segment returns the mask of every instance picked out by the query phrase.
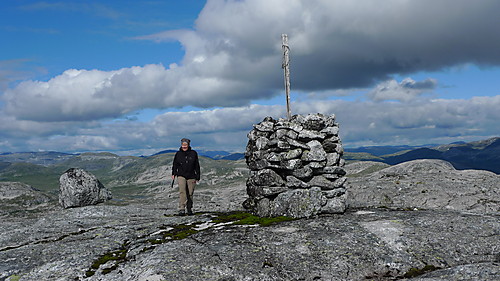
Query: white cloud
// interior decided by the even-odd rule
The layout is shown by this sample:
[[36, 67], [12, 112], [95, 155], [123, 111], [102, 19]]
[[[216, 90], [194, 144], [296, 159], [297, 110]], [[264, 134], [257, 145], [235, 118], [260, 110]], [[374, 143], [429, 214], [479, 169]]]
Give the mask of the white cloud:
[[385, 81], [376, 86], [368, 95], [371, 100], [376, 101], [385, 101], [389, 100], [408, 101], [412, 100], [416, 98], [424, 93], [429, 92], [435, 89], [437, 85], [437, 80], [430, 78], [420, 82], [417, 82], [410, 78], [405, 78], [399, 83], [395, 80], [391, 80]]
[[[178, 147], [180, 138], [187, 137], [192, 139], [194, 148], [213, 150], [243, 151], [248, 140], [246, 135], [251, 129], [253, 124], [257, 124], [266, 116], [278, 118], [286, 116], [284, 106], [251, 105], [251, 106], [184, 112], [170, 112], [159, 115], [149, 122], [125, 121], [115, 122], [93, 126], [89, 124], [84, 128], [79, 124], [70, 131], [63, 133], [46, 126], [52, 123], [29, 123], [33, 121], [12, 121], [10, 126], [1, 125], [0, 131], [4, 134], [8, 130], [17, 132], [18, 134], [5, 135], [9, 143], [3, 142], [0, 150], [51, 150], [80, 151], [91, 150], [124, 151], [128, 153], [151, 153], [164, 149]], [[404, 144], [413, 145], [429, 143], [442, 143], [452, 139], [471, 140], [478, 140], [498, 135], [498, 121], [500, 117], [500, 96], [492, 97], [476, 97], [469, 99], [436, 99], [432, 100], [418, 99], [402, 102], [388, 102], [327, 100], [292, 103], [292, 114], [305, 114], [312, 113], [335, 114], [340, 125], [340, 134], [345, 145], [350, 146], [386, 144]], [[14, 129], [18, 124], [32, 124], [20, 129]], [[22, 142], [16, 142], [16, 138], [23, 138]], [[36, 124], [39, 128], [35, 131]]]
[[[0, 133], [3, 147], [35, 150], [39, 148], [59, 150], [99, 149], [114, 150], [150, 149], [177, 146], [179, 136], [193, 135], [198, 137], [198, 145], [208, 148], [224, 147], [241, 148], [250, 126], [268, 115], [284, 116], [283, 107], [251, 105], [253, 101], [268, 98], [282, 92], [281, 47], [281, 33], [288, 33], [291, 53], [292, 91], [325, 98], [374, 87], [368, 94], [369, 101], [313, 101], [292, 104], [293, 113], [337, 113], [346, 142], [397, 143], [428, 142], [453, 136], [491, 136], [497, 134], [499, 96], [458, 100], [430, 99], [425, 93], [432, 92], [438, 84], [436, 80], [415, 81], [408, 78], [399, 83], [391, 79], [392, 75], [439, 69], [467, 63], [482, 65], [500, 65], [500, 36], [498, 32], [500, 1], [489, 0], [407, 1], [276, 0], [230, 1], [214, 0], [208, 2], [198, 18], [194, 30], [170, 30], [135, 38], [154, 41], [179, 40], [186, 52], [180, 64], [171, 63], [167, 69], [161, 64], [129, 67], [111, 71], [70, 69], [47, 81], [25, 81], [5, 91], [0, 100]], [[203, 108], [234, 107], [190, 112], [169, 112], [158, 116], [150, 122], [113, 122], [109, 120], [147, 108], [171, 109], [188, 106]]]
[[[394, 73], [407, 73], [423, 70], [434, 70], [468, 62], [489, 65], [500, 63], [500, 34], [496, 31], [499, 21], [496, 13], [500, 8], [498, 1], [396, 1], [285, 1], [215, 1], [208, 1], [198, 18], [194, 30], [171, 30], [136, 38], [146, 40], [179, 40], [186, 52], [181, 65], [166, 70], [161, 64], [126, 68], [114, 71], [84, 70], [69, 70], [47, 82], [27, 81], [7, 91], [3, 99], [8, 113], [20, 119], [43, 121], [95, 120], [118, 116], [144, 108], [167, 108], [189, 106], [203, 107], [248, 105], [252, 100], [273, 97], [282, 87], [280, 33], [289, 33], [291, 51], [292, 89], [300, 92], [321, 91], [371, 86], [376, 82], [385, 80]], [[395, 97], [391, 94], [390, 99], [405, 99], [412, 96], [413, 91], [409, 95]], [[379, 93], [373, 98], [385, 100], [384, 94]]]

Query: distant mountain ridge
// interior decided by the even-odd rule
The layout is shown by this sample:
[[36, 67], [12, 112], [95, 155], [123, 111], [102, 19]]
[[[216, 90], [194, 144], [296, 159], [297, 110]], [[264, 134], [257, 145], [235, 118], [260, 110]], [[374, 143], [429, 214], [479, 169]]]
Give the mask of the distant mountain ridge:
[[[352, 151], [363, 151], [363, 148], [352, 150], [346, 149], [345, 160], [364, 160], [377, 161], [393, 165], [413, 160], [422, 159], [441, 159], [449, 162], [458, 170], [468, 169], [489, 170], [500, 175], [500, 137], [496, 137], [485, 140], [466, 143], [462, 142], [445, 145], [441, 145], [433, 147], [422, 147], [388, 155], [377, 155]], [[378, 150], [390, 151], [392, 147], [386, 147]]]
[[[500, 174], [500, 137], [466, 143], [462, 141], [444, 145], [400, 146], [376, 146], [352, 148], [345, 148], [344, 158], [349, 161], [377, 161], [393, 165], [408, 161], [420, 159], [441, 159], [449, 162], [457, 169], [478, 169], [491, 171]], [[44, 166], [48, 166], [64, 162], [80, 155], [118, 156], [111, 153], [92, 153], [74, 154], [49, 151], [47, 152], [27, 152], [11, 153], [9, 152], [0, 154], [0, 168], [4, 167], [10, 163], [29, 163]], [[214, 151], [196, 150], [200, 155], [215, 160], [239, 160], [244, 159], [244, 153], [233, 153], [225, 151]], [[147, 158], [170, 153], [174, 153], [178, 150], [162, 150], [150, 156], [144, 156], [141, 158]]]
[[[225, 151], [214, 151], [196, 150], [200, 156], [202, 156], [210, 158], [216, 160], [239, 160], [244, 159], [244, 153], [232, 153]], [[178, 151], [179, 150], [164, 150], [151, 155], [154, 156], [169, 153], [174, 153]]]

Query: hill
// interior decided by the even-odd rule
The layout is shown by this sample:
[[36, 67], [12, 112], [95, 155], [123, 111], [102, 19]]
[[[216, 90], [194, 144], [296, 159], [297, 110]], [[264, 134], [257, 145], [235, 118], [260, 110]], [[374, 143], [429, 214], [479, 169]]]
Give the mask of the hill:
[[[0, 162], [0, 181], [21, 182], [50, 193], [55, 193], [58, 189], [60, 175], [70, 168], [82, 168], [94, 174], [105, 186], [110, 188], [113, 193], [118, 193], [124, 196], [139, 193], [147, 189], [170, 185], [171, 179], [171, 169], [174, 153], [159, 154], [147, 157], [121, 156], [110, 153], [85, 153], [78, 155], [74, 155], [67, 160], [49, 165], [43, 165], [20, 162], [16, 163]], [[199, 188], [204, 188], [216, 184], [231, 184], [232, 182], [246, 179], [247, 173], [246, 163], [242, 160], [235, 161], [223, 160], [214, 160], [210, 158], [201, 156], [200, 160], [202, 179], [199, 184]]]
[[[379, 156], [364, 152], [352, 152], [355, 151], [363, 151], [363, 149], [356, 149], [354, 150], [346, 149], [345, 160], [368, 161], [378, 161], [393, 165], [413, 160], [424, 159], [438, 159], [450, 162], [455, 168], [460, 170], [469, 169], [485, 170], [500, 174], [500, 147], [500, 137], [496, 137], [485, 140], [466, 143], [456, 143], [431, 147], [422, 147], [409, 150], [400, 151], [392, 154]], [[391, 149], [384, 148], [385, 152]]]
[[[198, 155], [207, 157], [216, 160], [239, 160], [244, 159], [244, 153], [232, 153], [225, 151], [214, 151], [196, 150], [198, 154]], [[174, 153], [178, 151], [176, 150], [165, 150], [159, 152], [152, 155], [153, 156], [169, 153]]]

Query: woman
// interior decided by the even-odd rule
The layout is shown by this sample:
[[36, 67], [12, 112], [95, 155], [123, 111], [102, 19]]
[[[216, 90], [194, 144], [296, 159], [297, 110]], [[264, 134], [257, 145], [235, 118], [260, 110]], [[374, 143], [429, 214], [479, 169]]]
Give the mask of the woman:
[[176, 177], [178, 178], [179, 194], [179, 215], [184, 215], [187, 208], [187, 215], [193, 215], [192, 209], [193, 203], [192, 199], [196, 183], [200, 180], [200, 167], [197, 152], [190, 147], [190, 140], [184, 137], [181, 141], [181, 146], [175, 155], [172, 168], [172, 181]]

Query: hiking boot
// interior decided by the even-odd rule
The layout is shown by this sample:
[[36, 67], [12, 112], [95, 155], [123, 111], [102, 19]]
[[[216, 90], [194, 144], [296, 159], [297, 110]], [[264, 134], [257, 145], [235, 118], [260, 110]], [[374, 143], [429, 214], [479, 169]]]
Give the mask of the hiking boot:
[[191, 215], [190, 216], [195, 214], [190, 210], [188, 210], [187, 213], [187, 215]]
[[178, 212], [178, 215], [181, 216], [185, 216], [185, 212], [182, 210]]

